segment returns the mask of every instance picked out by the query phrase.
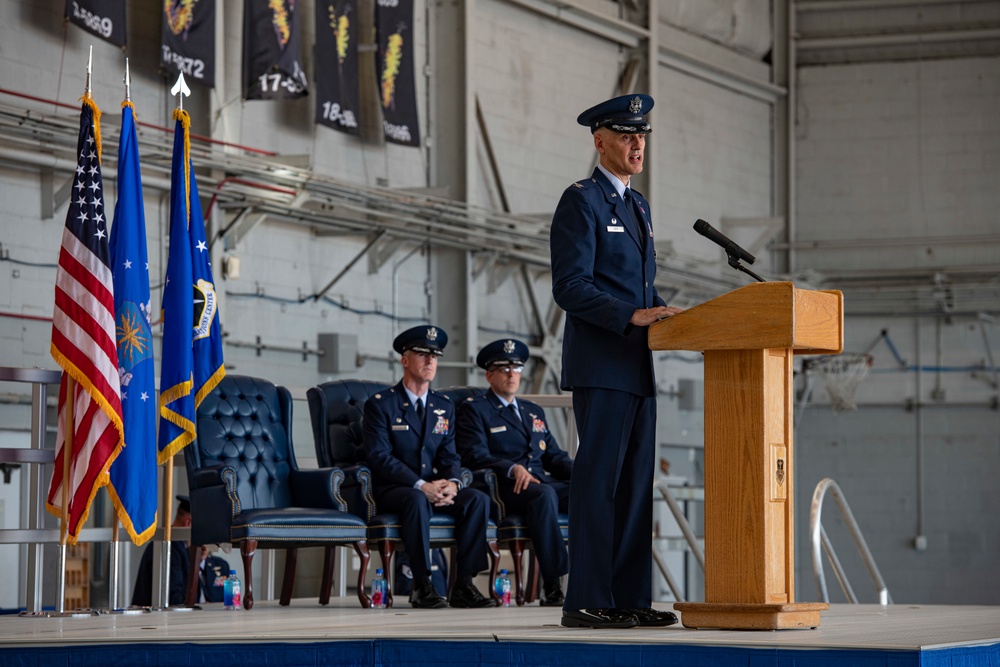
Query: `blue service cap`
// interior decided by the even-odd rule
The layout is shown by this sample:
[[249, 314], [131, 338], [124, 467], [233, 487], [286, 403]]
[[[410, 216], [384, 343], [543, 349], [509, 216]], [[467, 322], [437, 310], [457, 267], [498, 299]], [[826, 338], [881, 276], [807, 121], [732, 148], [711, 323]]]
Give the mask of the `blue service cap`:
[[582, 125], [590, 127], [592, 134], [601, 127], [605, 127], [620, 133], [651, 133], [651, 126], [646, 116], [654, 105], [654, 101], [649, 95], [641, 94], [633, 94], [616, 97], [601, 103], [586, 110], [578, 116], [577, 122]]
[[416, 352], [432, 354], [436, 356], [441, 356], [449, 338], [444, 330], [432, 325], [420, 325], [407, 330], [399, 334], [393, 342], [393, 348], [397, 353], [402, 354], [408, 350], [412, 350]]
[[498, 366], [515, 365], [523, 365], [529, 357], [529, 350], [527, 344], [515, 339], [503, 339], [492, 342], [481, 349], [476, 358], [476, 362], [479, 367], [488, 370]]
[[179, 501], [178, 510], [184, 512], [191, 513], [189, 496], [181, 494], [174, 496]]

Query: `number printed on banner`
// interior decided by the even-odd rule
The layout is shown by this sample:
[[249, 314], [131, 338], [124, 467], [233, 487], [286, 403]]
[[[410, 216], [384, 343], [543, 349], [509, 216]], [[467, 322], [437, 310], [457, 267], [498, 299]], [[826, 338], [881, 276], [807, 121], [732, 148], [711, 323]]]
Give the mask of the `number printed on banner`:
[[261, 91], [265, 93], [276, 93], [283, 89], [287, 90], [290, 93], [296, 94], [300, 93], [304, 90], [304, 86], [290, 77], [279, 72], [261, 75], [258, 79]]
[[162, 61], [173, 65], [179, 70], [197, 79], [204, 79], [205, 73], [205, 64], [203, 60], [183, 56], [174, 52], [166, 45], [162, 45]]
[[106, 38], [110, 38], [113, 31], [113, 21], [109, 18], [98, 16], [86, 9], [80, 7], [78, 3], [72, 1], [74, 17], [83, 22], [86, 27], [96, 33]]
[[408, 125], [398, 125], [383, 121], [384, 127], [384, 132], [386, 136], [400, 142], [412, 142], [412, 137]]
[[342, 126], [353, 128], [359, 127], [354, 112], [350, 110], [342, 110], [340, 104], [328, 101], [322, 103], [323, 109], [322, 115], [325, 120], [337, 123]]

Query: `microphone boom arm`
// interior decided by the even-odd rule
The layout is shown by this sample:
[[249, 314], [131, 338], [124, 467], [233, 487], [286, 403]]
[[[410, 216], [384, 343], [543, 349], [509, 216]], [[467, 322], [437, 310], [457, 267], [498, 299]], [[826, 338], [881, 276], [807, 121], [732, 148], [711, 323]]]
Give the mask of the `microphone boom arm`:
[[727, 248], [728, 264], [733, 268], [743, 272], [750, 276], [759, 282], [767, 282], [766, 280], [740, 263], [738, 253], [730, 252]]

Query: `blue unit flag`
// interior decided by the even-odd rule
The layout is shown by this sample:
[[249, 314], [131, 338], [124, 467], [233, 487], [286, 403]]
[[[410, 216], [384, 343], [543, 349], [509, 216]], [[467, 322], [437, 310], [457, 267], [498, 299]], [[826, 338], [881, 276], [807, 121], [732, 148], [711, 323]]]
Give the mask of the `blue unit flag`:
[[155, 366], [152, 343], [150, 290], [148, 272], [148, 259], [140, 166], [133, 106], [125, 101], [118, 159], [118, 195], [110, 237], [110, 248], [114, 289], [115, 321], [125, 445], [109, 470], [111, 484], [108, 488], [118, 517], [135, 544], [140, 545], [149, 540], [155, 532], [157, 505], [156, 415]]

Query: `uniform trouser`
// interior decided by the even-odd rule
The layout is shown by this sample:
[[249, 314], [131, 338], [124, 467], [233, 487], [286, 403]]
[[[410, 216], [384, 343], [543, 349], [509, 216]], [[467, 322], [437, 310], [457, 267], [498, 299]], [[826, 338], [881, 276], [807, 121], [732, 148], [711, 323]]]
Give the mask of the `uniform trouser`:
[[651, 606], [652, 492], [653, 467], [655, 455], [655, 397], [644, 397], [617, 390], [575, 387], [573, 391], [573, 402], [580, 443], [574, 463], [569, 509], [569, 543], [570, 571], [564, 608], [571, 610], [589, 608], [647, 608]]
[[457, 494], [453, 505], [434, 507], [422, 490], [409, 487], [395, 487], [376, 493], [379, 513], [389, 512], [398, 514], [400, 519], [400, 534], [409, 559], [415, 582], [425, 581], [430, 572], [429, 564], [430, 552], [430, 516], [435, 513], [447, 514], [455, 518], [455, 531], [457, 547], [457, 563], [452, 564], [459, 579], [465, 576], [472, 577], [488, 567], [486, 533], [489, 515], [489, 499], [484, 493], [471, 489], [463, 489]]
[[531, 483], [517, 495], [513, 491], [513, 483], [505, 480], [502, 484], [500, 493], [508, 514], [518, 514], [524, 517], [533, 548], [538, 558], [540, 571], [544, 582], [550, 583], [568, 572], [568, 558], [565, 544], [558, 521], [558, 512], [568, 512], [570, 483], [558, 481], [547, 483]]

